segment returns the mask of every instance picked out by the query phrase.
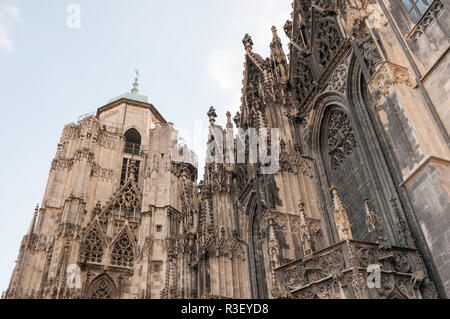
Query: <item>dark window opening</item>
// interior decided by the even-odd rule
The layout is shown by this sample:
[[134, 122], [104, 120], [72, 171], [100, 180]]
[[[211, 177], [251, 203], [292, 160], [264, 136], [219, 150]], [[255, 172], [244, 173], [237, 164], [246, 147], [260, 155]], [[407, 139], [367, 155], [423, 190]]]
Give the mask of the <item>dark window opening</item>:
[[[129, 175], [131, 167], [131, 160], [127, 158], [124, 158], [123, 161], [121, 175], [121, 179], [120, 184], [122, 187], [126, 181]], [[140, 161], [135, 160], [134, 177], [136, 185], [137, 184], [139, 175]]]
[[125, 137], [125, 147], [124, 152], [130, 154], [136, 155], [140, 155], [141, 147], [141, 136], [137, 130], [133, 128], [129, 129], [129, 131], [128, 129], [124, 135]]
[[402, 0], [403, 3], [407, 11], [414, 23], [417, 23], [423, 15], [425, 13], [432, 2], [432, 0]]

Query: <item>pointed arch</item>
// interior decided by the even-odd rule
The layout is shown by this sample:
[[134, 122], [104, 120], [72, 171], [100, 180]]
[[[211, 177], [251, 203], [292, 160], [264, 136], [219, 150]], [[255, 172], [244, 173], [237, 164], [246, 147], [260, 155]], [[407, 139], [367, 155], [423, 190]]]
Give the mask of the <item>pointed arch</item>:
[[114, 281], [107, 275], [105, 274], [98, 277], [92, 282], [90, 286], [88, 295], [90, 299], [114, 299], [117, 294], [116, 284], [115, 286]]
[[134, 128], [131, 128], [126, 131], [124, 135], [125, 139], [125, 147], [124, 151], [129, 154], [138, 155], [140, 154], [142, 139], [141, 135], [138, 131], [138, 130]]
[[82, 242], [81, 253], [81, 258], [82, 262], [86, 262], [90, 263], [101, 264], [103, 258], [106, 245], [106, 241], [98, 221], [99, 220], [95, 220], [87, 230]]
[[262, 217], [260, 211], [261, 207], [259, 207], [256, 192], [252, 192], [249, 198], [246, 210], [246, 220], [247, 232], [246, 236], [249, 250], [249, 261], [251, 286], [253, 298], [262, 299], [268, 298], [268, 292], [263, 248], [264, 244], [261, 232], [261, 219]]
[[[391, 239], [385, 217], [386, 212], [380, 192], [378, 177], [373, 167], [372, 157], [378, 156], [378, 154], [369, 152], [364, 136], [365, 132], [360, 123], [359, 114], [355, 114], [354, 106], [349, 98], [348, 87], [346, 97], [336, 92], [324, 92], [315, 99], [311, 121], [311, 153], [317, 160], [317, 169], [319, 177], [319, 186], [324, 195], [324, 200], [327, 204], [328, 212], [325, 217], [328, 229], [333, 236], [332, 241], [337, 241], [337, 232], [332, 213], [332, 205], [330, 189], [333, 185], [337, 187], [339, 196], [342, 200], [350, 221], [353, 235], [355, 239], [371, 241], [368, 235], [365, 215], [364, 202], [367, 199], [374, 210], [382, 220], [384, 235]], [[351, 94], [356, 94], [350, 90]]]
[[132, 233], [127, 224], [123, 229], [116, 237], [111, 246], [111, 255], [110, 262], [112, 266], [122, 267], [129, 268], [133, 268], [134, 264], [135, 254], [136, 247], [134, 242]]

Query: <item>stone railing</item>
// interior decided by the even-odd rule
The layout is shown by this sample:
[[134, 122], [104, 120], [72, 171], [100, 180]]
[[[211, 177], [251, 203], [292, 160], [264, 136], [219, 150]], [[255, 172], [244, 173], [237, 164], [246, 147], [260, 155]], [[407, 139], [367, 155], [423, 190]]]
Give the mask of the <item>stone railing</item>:
[[[273, 297], [286, 297], [302, 299], [392, 299], [433, 299], [437, 297], [434, 285], [429, 279], [423, 262], [417, 251], [413, 249], [355, 241], [345, 241], [329, 247], [310, 256], [283, 266], [275, 270], [277, 287], [273, 288]], [[379, 268], [373, 272], [367, 270]], [[376, 285], [369, 289], [369, 284]], [[372, 277], [368, 284], [368, 276]]]

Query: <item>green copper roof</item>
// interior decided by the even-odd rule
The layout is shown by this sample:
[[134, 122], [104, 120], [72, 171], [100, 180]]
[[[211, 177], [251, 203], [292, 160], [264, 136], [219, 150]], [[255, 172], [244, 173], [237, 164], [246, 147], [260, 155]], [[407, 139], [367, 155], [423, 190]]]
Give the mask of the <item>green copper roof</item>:
[[138, 82], [139, 78], [139, 70], [136, 70], [136, 77], [133, 84], [133, 88], [131, 91], [121, 95], [110, 100], [109, 100], [108, 104], [114, 102], [123, 98], [132, 100], [145, 103], [149, 103], [148, 98], [147, 96], [137, 94], [140, 92], [138, 90], [139, 86]]
[[123, 98], [136, 101], [145, 103], [149, 103], [148, 98], [147, 96], [128, 92], [121, 95], [110, 100], [109, 100], [108, 104], [114, 102]]

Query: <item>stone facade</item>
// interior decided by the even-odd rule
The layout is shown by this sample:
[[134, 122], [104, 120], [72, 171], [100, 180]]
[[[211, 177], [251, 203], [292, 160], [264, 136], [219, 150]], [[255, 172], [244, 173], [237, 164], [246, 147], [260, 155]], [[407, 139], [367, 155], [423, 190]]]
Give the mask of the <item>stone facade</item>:
[[[272, 28], [271, 56], [265, 59], [253, 51], [250, 35], [244, 37], [245, 62], [241, 109], [234, 118], [228, 112], [226, 129], [216, 125], [217, 114], [212, 106], [208, 113], [211, 131], [207, 155], [221, 160], [206, 165], [203, 180], [198, 184], [195, 155], [179, 143], [172, 124], [165, 121], [154, 107], [137, 94], [137, 89], [99, 109], [97, 114], [65, 127], [51, 169], [42, 207], [36, 208], [30, 228], [21, 245], [18, 260], [5, 298], [302, 298], [447, 298], [450, 293], [450, 210], [449, 67], [450, 1], [344, 0], [294, 0], [292, 17], [283, 28], [289, 40], [289, 56], [285, 55], [276, 28]], [[221, 132], [232, 137], [233, 144], [250, 146], [247, 139], [237, 133], [252, 128], [279, 128], [279, 139], [268, 134], [269, 144], [279, 146], [279, 170], [273, 174], [261, 174], [264, 163], [237, 163], [238, 152], [225, 153], [213, 132]], [[370, 289], [367, 284], [367, 267], [380, 265], [382, 286]], [[71, 265], [75, 265], [76, 288], [70, 287]], [[264, 145], [258, 143], [254, 146], [259, 152]]]

